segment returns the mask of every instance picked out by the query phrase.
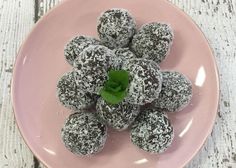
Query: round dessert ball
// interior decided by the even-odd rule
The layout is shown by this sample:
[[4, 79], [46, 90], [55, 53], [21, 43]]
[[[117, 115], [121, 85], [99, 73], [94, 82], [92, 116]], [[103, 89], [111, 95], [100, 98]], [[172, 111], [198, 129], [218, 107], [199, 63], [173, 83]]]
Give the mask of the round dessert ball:
[[103, 86], [105, 81], [107, 80], [107, 73], [109, 70], [117, 67], [118, 62], [115, 55], [113, 51], [104, 46], [99, 45], [95, 46], [91, 45], [84, 50], [74, 62], [74, 68], [76, 72], [75, 78], [76, 82], [81, 89], [88, 92], [98, 94]]
[[129, 42], [130, 42], [132, 37], [136, 31], [136, 25], [135, 21], [127, 10], [123, 9], [110, 9], [101, 14], [101, 15], [98, 20], [97, 31], [101, 41], [103, 44], [110, 48], [115, 48], [124, 47], [128, 46]]
[[163, 80], [162, 85], [162, 89], [159, 95], [159, 98], [157, 99], [153, 102], [154, 106], [155, 106], [169, 112], [173, 112], [182, 110], [183, 108], [187, 106], [190, 101], [192, 97], [192, 85], [190, 80], [182, 74], [178, 72], [170, 71], [164, 71], [162, 72]]
[[133, 144], [137, 146], [141, 149], [147, 152], [154, 153], [161, 153], [165, 151], [171, 144], [174, 136], [173, 129], [170, 122], [165, 114], [161, 111], [157, 109], [147, 109], [143, 111], [142, 111], [138, 117], [136, 119], [131, 128], [131, 140]]
[[57, 96], [62, 105], [63, 105], [68, 108], [73, 110], [84, 109], [89, 107], [92, 105], [94, 105], [97, 99], [97, 96], [94, 95], [87, 92], [85, 92], [78, 87], [75, 81], [74, 74], [76, 72], [71, 71], [63, 75], [60, 79], [57, 84]]
[[72, 40], [67, 43], [64, 50], [64, 54], [67, 61], [72, 66], [74, 61], [84, 49], [91, 45], [99, 45], [100, 43], [101, 42], [92, 37], [86, 36], [80, 35], [82, 36], [77, 36], [72, 39]]
[[173, 39], [173, 32], [170, 26], [166, 24], [153, 22], [155, 23], [150, 23], [142, 26], [138, 32], [134, 36], [132, 41], [131, 48], [137, 56], [138, 57], [152, 60], [158, 63], [165, 59], [166, 55], [167, 55], [171, 46]]
[[103, 148], [104, 147], [107, 136], [107, 129], [105, 125], [99, 122], [94, 113], [82, 112], [78, 112], [80, 113], [75, 113], [70, 115], [67, 119], [61, 131], [61, 133], [62, 139], [67, 149], [71, 151], [72, 153], [85, 156], [87, 155], [91, 155], [100, 152]]
[[99, 119], [100, 117], [100, 120], [107, 124], [111, 127], [117, 130], [121, 131], [127, 129], [129, 126], [135, 119], [138, 116], [139, 112], [139, 105], [133, 105], [128, 103], [124, 101], [118, 104], [115, 104], [115, 105], [107, 103], [104, 99], [100, 98], [97, 103], [96, 108], [98, 116]]
[[128, 71], [130, 76], [130, 82], [128, 90], [128, 94], [126, 98], [126, 101], [132, 104], [136, 104], [143, 105], [149, 103], [158, 98], [159, 94], [161, 90], [162, 80], [162, 75], [160, 71], [160, 69], [157, 63], [151, 60], [142, 59], [138, 59], [136, 58], [125, 62], [122, 68], [123, 69]]
[[113, 51], [117, 57], [117, 58], [119, 62], [119, 66], [120, 64], [119, 68], [122, 68], [123, 63], [128, 60], [135, 58], [136, 58], [135, 54], [131, 51], [130, 52], [129, 48], [116, 48], [118, 49], [114, 49]]

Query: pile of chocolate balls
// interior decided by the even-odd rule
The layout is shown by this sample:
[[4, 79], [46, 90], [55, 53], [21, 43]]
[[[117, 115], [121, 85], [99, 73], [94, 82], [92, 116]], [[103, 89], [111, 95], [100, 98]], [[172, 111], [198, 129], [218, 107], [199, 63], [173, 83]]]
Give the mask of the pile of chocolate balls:
[[[58, 82], [57, 87], [57, 96], [62, 105], [70, 109], [72, 113], [66, 120], [61, 132], [62, 139], [67, 149], [75, 154], [88, 156], [100, 152], [104, 147], [107, 137], [107, 133], [108, 127], [118, 131], [129, 130], [130, 134], [131, 142], [142, 150], [152, 153], [160, 153], [165, 151], [172, 143], [174, 136], [174, 132], [170, 122], [166, 113], [171, 112], [178, 112], [188, 105], [192, 96], [192, 83], [182, 74], [175, 71], [161, 71], [159, 65], [167, 56], [173, 41], [173, 31], [168, 24], [154, 22], [146, 24], [137, 29], [135, 20], [127, 10], [114, 8], [103, 12], [98, 19], [97, 28], [99, 39], [82, 35], [77, 36], [67, 43], [65, 47], [64, 54], [67, 61], [73, 68], [73, 70], [63, 75]], [[112, 104], [103, 99], [100, 94], [100, 90], [108, 79], [108, 72], [111, 70], [126, 70], [129, 74], [129, 85], [126, 90], [127, 94], [125, 98], [118, 104]]]

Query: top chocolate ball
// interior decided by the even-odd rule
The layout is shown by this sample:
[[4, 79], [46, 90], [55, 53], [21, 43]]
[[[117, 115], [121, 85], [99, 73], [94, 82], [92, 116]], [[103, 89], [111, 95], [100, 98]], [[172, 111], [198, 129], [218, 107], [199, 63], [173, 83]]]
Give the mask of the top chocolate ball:
[[171, 46], [173, 39], [173, 32], [170, 26], [166, 24], [154, 22], [142, 26], [138, 32], [134, 36], [132, 41], [131, 48], [136, 55], [140, 58], [144, 58], [150, 60], [152, 60], [158, 63], [165, 59]]
[[106, 80], [107, 80], [107, 72], [111, 69], [116, 69], [117, 64], [118, 64], [116, 60], [116, 56], [113, 51], [104, 46], [98, 45], [91, 45], [84, 50], [74, 62], [75, 78], [75, 80], [79, 88], [85, 91], [90, 93], [99, 94], [101, 89], [104, 85]]
[[64, 54], [67, 62], [71, 65], [73, 65], [74, 61], [79, 55], [83, 50], [91, 45], [99, 45], [100, 43], [101, 42], [92, 37], [81, 35], [82, 36], [77, 36], [72, 39], [72, 40], [67, 43], [64, 50]]
[[129, 61], [125, 62], [122, 68], [123, 69], [128, 71], [130, 75], [130, 82], [129, 87], [127, 92], [128, 92], [126, 99], [129, 103], [133, 104], [144, 105], [150, 103], [156, 99], [157, 99], [161, 90], [162, 80], [162, 75], [160, 71], [160, 69], [157, 63], [151, 60], [141, 59], [136, 59], [130, 59]]
[[101, 15], [98, 20], [97, 31], [101, 41], [103, 44], [110, 48], [115, 48], [124, 47], [128, 46], [128, 45], [131, 40], [131, 39], [136, 31], [136, 25], [135, 21], [127, 10], [123, 9], [110, 9], [101, 14]]

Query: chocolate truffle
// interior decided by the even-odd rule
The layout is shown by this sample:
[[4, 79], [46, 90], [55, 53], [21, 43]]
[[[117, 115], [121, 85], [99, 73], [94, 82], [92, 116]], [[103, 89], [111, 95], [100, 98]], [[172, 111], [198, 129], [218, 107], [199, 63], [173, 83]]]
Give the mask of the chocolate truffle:
[[126, 129], [135, 119], [139, 113], [139, 105], [133, 105], [128, 103], [124, 101], [118, 104], [113, 105], [106, 102], [104, 99], [100, 98], [97, 103], [96, 108], [98, 116], [100, 119], [111, 127], [117, 130], [121, 131]]
[[128, 88], [128, 94], [126, 98], [127, 102], [134, 104], [144, 105], [145, 104], [150, 103], [154, 100], [157, 99], [161, 90], [162, 80], [162, 75], [159, 68], [158, 64], [151, 60], [142, 59], [138, 59], [136, 58], [125, 62], [122, 68], [128, 71], [130, 75], [130, 84]]
[[165, 59], [171, 46], [173, 39], [173, 32], [170, 26], [166, 24], [153, 22], [153, 23], [146, 24], [142, 26], [138, 32], [134, 36], [132, 41], [131, 48], [137, 56], [138, 57], [148, 59], [148, 60], [152, 60], [158, 63]]
[[82, 36], [77, 36], [72, 39], [72, 40], [67, 43], [64, 50], [64, 54], [67, 61], [72, 66], [74, 61], [84, 49], [91, 45], [99, 45], [100, 43], [101, 42], [92, 37], [86, 36], [80, 35]]
[[78, 85], [82, 90], [92, 93], [99, 94], [100, 91], [104, 84], [107, 79], [107, 72], [111, 69], [116, 69], [116, 67], [118, 63], [115, 55], [113, 51], [104, 46], [96, 45], [98, 46], [93, 46], [91, 45], [84, 50], [75, 61], [74, 64], [74, 69], [76, 72], [75, 78]]
[[78, 112], [80, 113], [75, 113], [70, 115], [67, 119], [61, 131], [61, 133], [62, 139], [67, 149], [71, 151], [72, 153], [85, 156], [87, 155], [91, 155], [99, 152], [103, 149], [107, 136], [107, 129], [105, 125], [99, 122], [94, 113], [82, 112]]
[[131, 128], [131, 139], [132, 143], [141, 149], [147, 152], [154, 153], [161, 153], [165, 151], [171, 144], [174, 136], [173, 129], [166, 115], [161, 111], [157, 109], [147, 109], [143, 111], [142, 111], [138, 117], [136, 119]]
[[131, 59], [136, 58], [136, 55], [132, 52], [128, 49], [130, 48], [116, 48], [118, 49], [114, 49], [113, 51], [117, 57], [117, 58], [119, 62], [119, 66], [120, 64], [119, 68], [122, 68], [124, 62]]
[[163, 80], [162, 85], [162, 89], [159, 95], [159, 98], [157, 99], [153, 102], [154, 106], [155, 106], [169, 112], [173, 112], [182, 110], [183, 108], [187, 106], [190, 101], [192, 97], [192, 85], [190, 80], [182, 74], [178, 72], [170, 71], [164, 71], [162, 72]]
[[123, 9], [119, 9], [113, 8], [115, 9], [110, 9], [101, 14], [101, 15], [98, 20], [97, 31], [101, 41], [103, 44], [110, 48], [115, 48], [124, 47], [128, 46], [129, 42], [130, 42], [132, 37], [136, 31], [136, 25], [135, 21], [127, 10]]
[[62, 105], [70, 109], [75, 110], [87, 108], [96, 103], [97, 96], [94, 95], [86, 92], [85, 92], [78, 87], [75, 81], [74, 74], [76, 72], [71, 71], [63, 75], [58, 82], [57, 87], [57, 96]]

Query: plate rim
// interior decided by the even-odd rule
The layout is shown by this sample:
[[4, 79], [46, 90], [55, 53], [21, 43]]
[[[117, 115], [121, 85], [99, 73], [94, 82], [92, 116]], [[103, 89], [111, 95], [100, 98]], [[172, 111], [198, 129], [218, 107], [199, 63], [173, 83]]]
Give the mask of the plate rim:
[[[13, 110], [14, 116], [14, 120], [16, 121], [16, 125], [23, 140], [34, 157], [36, 157], [38, 161], [48, 168], [53, 168], [45, 162], [37, 152], [30, 144], [25, 135], [21, 125], [19, 124], [19, 120], [16, 108], [16, 100], [14, 91], [16, 87], [17, 68], [19, 64], [21, 53], [23, 52], [23, 48], [25, 44], [30, 38], [38, 26], [43, 23], [43, 22], [52, 12], [56, 10], [64, 4], [73, 0], [63, 0], [53, 7], [42, 16], [31, 28], [19, 47], [18, 51], [16, 55], [15, 60], [13, 67], [13, 71], [11, 79], [11, 86], [10, 90], [11, 102]], [[200, 145], [197, 146], [195, 151], [191, 153], [189, 158], [185, 160], [185, 162], [180, 166], [184, 167], [185, 166], [193, 159], [203, 146], [206, 141], [213, 130], [214, 125], [215, 125], [217, 113], [219, 108], [220, 96], [220, 85], [219, 70], [217, 64], [216, 59], [213, 48], [211, 46], [206, 36], [201, 29], [199, 25], [193, 20], [191, 16], [186, 13], [180, 8], [171, 2], [167, 0], [158, 0], [164, 2], [162, 3], [166, 3], [171, 6], [176, 10], [181, 13], [181, 15], [185, 17], [196, 29], [202, 37], [206, 43], [207, 44], [207, 48], [209, 51], [211, 60], [212, 60], [214, 72], [216, 79], [216, 85], [215, 83], [216, 89], [216, 105], [214, 108], [214, 115], [211, 122], [210, 127], [207, 128], [207, 132], [201, 142]]]

